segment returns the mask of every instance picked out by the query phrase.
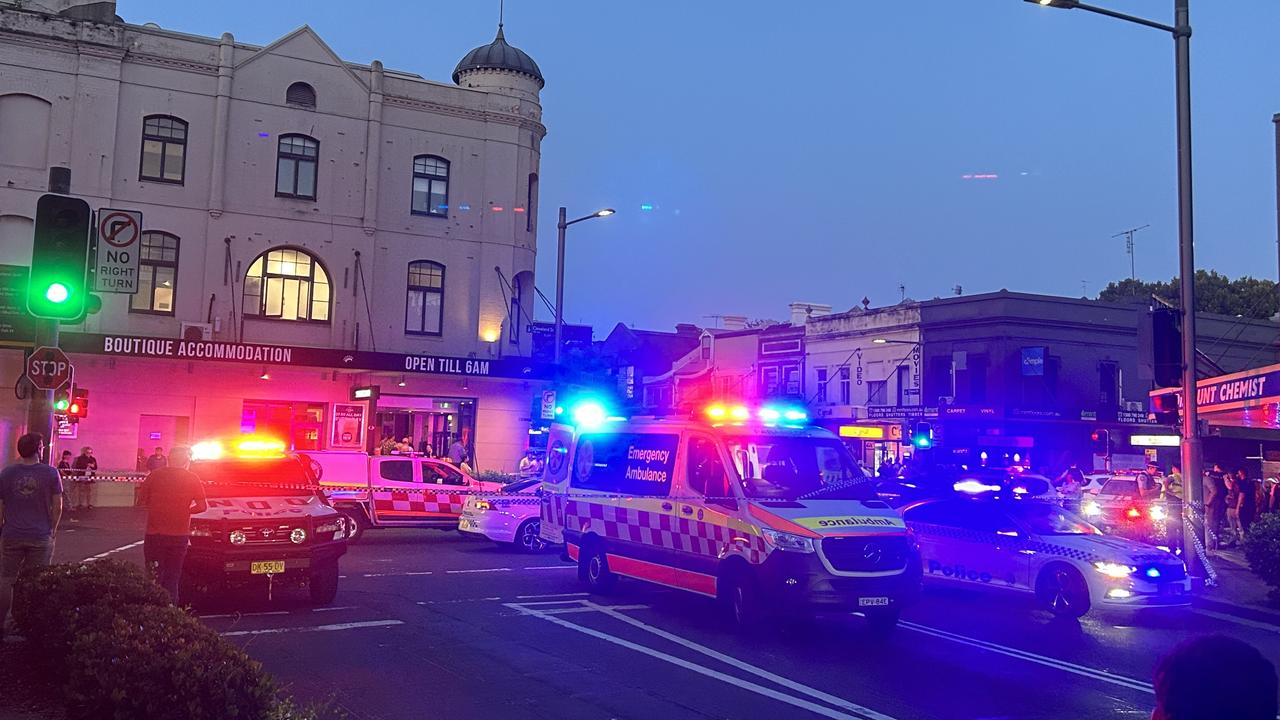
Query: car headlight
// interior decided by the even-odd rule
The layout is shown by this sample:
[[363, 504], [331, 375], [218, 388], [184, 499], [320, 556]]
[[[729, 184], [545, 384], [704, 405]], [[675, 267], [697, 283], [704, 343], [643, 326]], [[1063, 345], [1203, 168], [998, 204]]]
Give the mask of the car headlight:
[[345, 528], [344, 519], [340, 517], [327, 522], [317, 525], [314, 530], [319, 535], [327, 533], [332, 533], [334, 539], [340, 539], [345, 537]]
[[301, 528], [294, 528], [290, 534], [290, 540], [295, 544], [300, 544], [306, 541], [307, 535], [306, 529]]
[[235, 530], [230, 533], [229, 538], [232, 545], [243, 545], [246, 541], [246, 536], [244, 532], [239, 530]]
[[1135, 567], [1118, 563], [1103, 561], [1097, 561], [1092, 563], [1097, 571], [1109, 577], [1119, 579], [1128, 577], [1137, 571]]
[[1095, 517], [1101, 515], [1102, 510], [1098, 503], [1094, 501], [1089, 501], [1083, 505], [1081, 512], [1086, 517]]
[[475, 509], [481, 511], [486, 511], [491, 509], [492, 505], [490, 501], [486, 500], [477, 500], [474, 505]]
[[1149, 517], [1153, 520], [1158, 521], [1162, 521], [1166, 520], [1168, 516], [1165, 508], [1158, 506], [1151, 506], [1148, 511]]
[[780, 550], [803, 553], [811, 553], [815, 551], [812, 539], [805, 537], [775, 530], [768, 528], [760, 528], [765, 540]]

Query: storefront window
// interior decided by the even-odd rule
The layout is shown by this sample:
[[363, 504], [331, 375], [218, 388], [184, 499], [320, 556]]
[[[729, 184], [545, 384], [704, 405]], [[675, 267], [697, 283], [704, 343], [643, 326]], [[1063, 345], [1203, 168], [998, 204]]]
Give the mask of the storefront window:
[[381, 448], [390, 439], [391, 451], [400, 454], [406, 437], [414, 455], [447, 458], [455, 441], [461, 441], [466, 448], [466, 458], [472, 469], [476, 467], [473, 461], [475, 424], [475, 403], [474, 399], [435, 397], [397, 396], [384, 393], [380, 398], [376, 422], [377, 432], [375, 446]]
[[292, 450], [320, 450], [326, 406], [322, 403], [256, 400], [245, 400], [242, 407], [241, 432], [280, 439]]

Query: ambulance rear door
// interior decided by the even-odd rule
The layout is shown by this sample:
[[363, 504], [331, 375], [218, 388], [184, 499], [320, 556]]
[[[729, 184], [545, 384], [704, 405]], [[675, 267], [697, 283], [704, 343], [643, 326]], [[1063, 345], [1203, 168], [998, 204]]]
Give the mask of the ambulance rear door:
[[560, 544], [564, 543], [564, 516], [566, 497], [569, 487], [569, 472], [571, 465], [571, 452], [574, 442], [574, 426], [556, 423], [552, 425], [549, 432], [545, 463], [543, 470], [540, 519], [541, 537], [552, 544]]

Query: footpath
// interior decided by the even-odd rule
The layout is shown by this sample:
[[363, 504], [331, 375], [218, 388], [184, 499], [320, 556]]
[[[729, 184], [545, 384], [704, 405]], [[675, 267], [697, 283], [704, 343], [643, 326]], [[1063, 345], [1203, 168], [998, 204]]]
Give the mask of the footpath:
[[1198, 589], [1193, 596], [1193, 607], [1226, 614], [1254, 621], [1280, 626], [1280, 608], [1270, 602], [1269, 587], [1251, 571], [1241, 551], [1237, 550], [1220, 550], [1210, 561], [1216, 574], [1217, 586]]

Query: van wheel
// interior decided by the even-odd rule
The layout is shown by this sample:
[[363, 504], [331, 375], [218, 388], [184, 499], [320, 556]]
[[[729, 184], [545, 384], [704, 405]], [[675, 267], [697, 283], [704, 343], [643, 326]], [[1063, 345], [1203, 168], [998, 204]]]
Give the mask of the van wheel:
[[608, 562], [601, 543], [593, 542], [589, 546], [583, 547], [579, 557], [579, 575], [586, 583], [590, 592], [601, 594], [608, 594], [616, 587], [617, 577], [608, 567]]
[[1055, 563], [1045, 568], [1039, 575], [1036, 585], [1036, 596], [1041, 605], [1060, 618], [1078, 618], [1087, 613], [1090, 608], [1090, 598], [1089, 589], [1085, 580], [1075, 568], [1062, 563]]
[[369, 521], [362, 508], [352, 508], [348, 507], [340, 510], [346, 520], [346, 526], [347, 540], [348, 544], [355, 544], [361, 539], [364, 533], [369, 528]]
[[741, 630], [749, 630], [760, 624], [765, 618], [765, 608], [758, 585], [750, 572], [743, 570], [730, 575], [723, 597], [730, 619], [735, 627]]
[[338, 587], [339, 577], [338, 562], [331, 560], [319, 565], [312, 569], [309, 584], [309, 591], [312, 604], [319, 606], [326, 606], [331, 604], [335, 599]]
[[883, 607], [879, 608], [868, 608], [863, 611], [869, 627], [874, 633], [883, 635], [892, 632], [899, 623], [901, 611], [898, 607]]
[[516, 539], [515, 544], [520, 551], [530, 553], [539, 553], [546, 549], [548, 543], [540, 537], [540, 519], [532, 518], [523, 522], [519, 527], [515, 535]]

